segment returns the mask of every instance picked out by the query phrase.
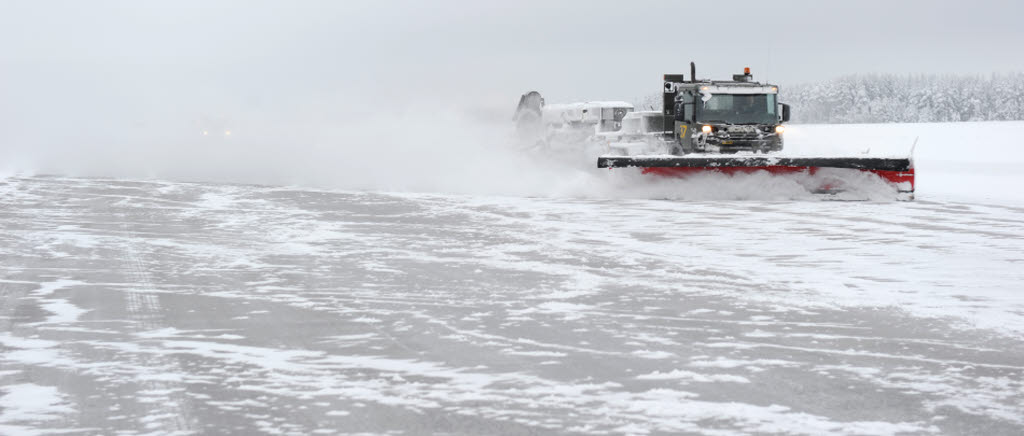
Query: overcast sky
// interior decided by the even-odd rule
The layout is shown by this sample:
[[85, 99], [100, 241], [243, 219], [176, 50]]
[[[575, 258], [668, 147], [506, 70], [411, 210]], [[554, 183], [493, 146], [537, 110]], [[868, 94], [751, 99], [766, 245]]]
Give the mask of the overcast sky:
[[112, 120], [232, 113], [235, 118], [258, 114], [265, 119], [294, 117], [348, 119], [368, 110], [407, 111], [415, 103], [435, 101], [472, 110], [511, 112], [521, 92], [539, 89], [551, 102], [590, 99], [632, 99], [660, 90], [662, 73], [687, 72], [689, 61], [696, 60], [700, 77], [724, 77], [749, 65], [757, 78], [785, 85], [862, 72], [897, 73], [980, 73], [1024, 71], [1024, 7], [1018, 1], [722, 1], [408, 1], [58, 1], [0, 1], [0, 114], [8, 131], [25, 125], [66, 124], [77, 118]]

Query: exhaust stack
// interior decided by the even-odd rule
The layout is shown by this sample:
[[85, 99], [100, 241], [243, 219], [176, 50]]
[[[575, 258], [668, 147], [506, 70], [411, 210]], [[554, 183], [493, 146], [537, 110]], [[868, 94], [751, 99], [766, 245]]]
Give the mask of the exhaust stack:
[[697, 82], [695, 66], [695, 63], [691, 61], [690, 65], [691, 77], [691, 83], [695, 83]]

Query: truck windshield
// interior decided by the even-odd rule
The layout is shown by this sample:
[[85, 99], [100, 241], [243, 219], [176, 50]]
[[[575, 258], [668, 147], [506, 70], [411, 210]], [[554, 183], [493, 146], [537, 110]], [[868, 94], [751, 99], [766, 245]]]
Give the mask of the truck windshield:
[[712, 94], [710, 99], [702, 105], [698, 104], [698, 122], [724, 122], [732, 124], [772, 124], [778, 122], [776, 99], [776, 94]]

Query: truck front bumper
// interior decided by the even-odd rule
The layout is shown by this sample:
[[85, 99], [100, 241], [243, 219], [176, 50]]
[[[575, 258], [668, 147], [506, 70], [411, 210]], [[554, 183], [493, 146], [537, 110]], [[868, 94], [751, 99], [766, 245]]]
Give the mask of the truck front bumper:
[[765, 152], [774, 151], [781, 151], [783, 147], [782, 139], [776, 135], [766, 136], [759, 138], [737, 138], [723, 137], [712, 135], [708, 135], [703, 138], [694, 138], [694, 147], [697, 151], [706, 152], [724, 152], [726, 153], [744, 151], [761, 151]]

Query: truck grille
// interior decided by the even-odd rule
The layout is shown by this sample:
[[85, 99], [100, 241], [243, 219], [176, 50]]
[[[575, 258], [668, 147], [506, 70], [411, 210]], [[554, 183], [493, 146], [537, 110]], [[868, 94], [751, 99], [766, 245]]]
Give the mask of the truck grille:
[[718, 132], [717, 136], [724, 140], [738, 140], [740, 141], [749, 140], [765, 139], [770, 135], [763, 132], [755, 126], [728, 126]]

